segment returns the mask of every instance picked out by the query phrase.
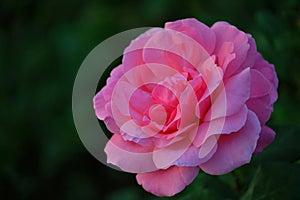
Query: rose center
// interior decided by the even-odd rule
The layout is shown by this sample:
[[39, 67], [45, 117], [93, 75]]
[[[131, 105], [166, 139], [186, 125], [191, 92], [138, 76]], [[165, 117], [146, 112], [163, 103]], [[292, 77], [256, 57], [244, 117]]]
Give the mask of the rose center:
[[178, 100], [175, 94], [171, 90], [164, 86], [159, 84], [146, 84], [136, 89], [131, 96], [129, 103], [129, 111], [132, 118], [139, 126], [144, 126], [149, 125], [149, 123], [160, 127], [160, 133], [164, 133], [164, 134], [172, 132], [177, 128], [176, 123], [173, 121], [176, 117], [178, 111], [177, 110]]

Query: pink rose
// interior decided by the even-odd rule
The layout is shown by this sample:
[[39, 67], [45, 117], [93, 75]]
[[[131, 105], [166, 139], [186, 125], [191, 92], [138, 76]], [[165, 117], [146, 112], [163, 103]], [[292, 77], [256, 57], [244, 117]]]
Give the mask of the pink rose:
[[257, 51], [254, 39], [248, 34], [225, 22], [217, 22], [210, 28], [195, 19], [186, 19], [166, 23], [164, 28], [154, 28], [141, 35], [130, 43], [124, 52], [122, 64], [113, 70], [107, 84], [94, 98], [94, 107], [98, 118], [104, 121], [109, 130], [114, 134], [106, 146], [107, 162], [111, 163], [128, 172], [137, 173], [137, 182], [146, 190], [158, 196], [171, 196], [183, 190], [197, 175], [200, 169], [208, 174], [219, 175], [227, 173], [249, 162], [253, 154], [260, 152], [274, 140], [275, 132], [265, 125], [273, 109], [273, 104], [277, 98], [277, 91], [278, 81], [273, 65], [268, 63]]

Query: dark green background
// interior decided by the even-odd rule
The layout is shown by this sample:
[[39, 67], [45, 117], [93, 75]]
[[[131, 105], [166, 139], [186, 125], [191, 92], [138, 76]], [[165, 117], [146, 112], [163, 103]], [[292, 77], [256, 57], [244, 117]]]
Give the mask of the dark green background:
[[103, 199], [112, 200], [159, 199], [145, 192], [136, 184], [134, 175], [113, 170], [103, 165], [91, 156], [83, 146], [76, 132], [73, 122], [71, 108], [71, 100], [72, 88], [76, 73], [86, 55], [103, 40], [121, 31], [136, 27], [163, 26], [165, 22], [190, 17], [194, 17], [210, 26], [217, 21], [228, 21], [242, 30], [253, 35], [256, 40], [258, 49], [268, 61], [275, 64], [279, 79], [279, 97], [269, 124], [277, 133], [275, 142], [262, 153], [253, 157], [251, 163], [229, 174], [222, 176], [211, 176], [201, 173], [196, 180], [181, 193], [171, 199], [300, 199], [300, 122], [299, 118], [300, 104], [300, 4], [298, 0], [232, 1], [196, 1], [150, 0], [132, 1], [110, 0], [100, 1], [68, 0], [64, 1], [2, 0], [0, 4], [0, 94], [1, 98], [0, 157], [0, 199]]

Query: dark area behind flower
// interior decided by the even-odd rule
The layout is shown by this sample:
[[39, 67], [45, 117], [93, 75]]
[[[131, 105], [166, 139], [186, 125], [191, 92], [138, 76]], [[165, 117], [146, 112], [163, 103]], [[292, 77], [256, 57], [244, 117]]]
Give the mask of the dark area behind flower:
[[169, 199], [300, 199], [300, 120], [299, 116], [300, 106], [300, 4], [298, 0], [232, 1], [201, 1], [193, 0], [179, 3], [169, 0], [115, 1], [85, 1], [81, 0], [67, 1], [14, 1], [5, 0], [0, 3], [0, 84], [1, 89], [0, 164], [0, 199], [68, 199], [147, 200], [160, 199], [145, 192], [137, 185], [134, 175], [113, 170], [103, 165], [91, 156], [83, 146], [78, 136], [73, 123], [71, 105], [72, 88], [77, 71], [86, 55], [103, 40], [119, 32], [135, 27], [163, 26], [164, 22], [190, 17], [194, 17], [210, 26], [217, 21], [227, 21], [244, 31], [252, 34], [256, 41], [258, 49], [267, 60], [275, 64], [279, 79], [279, 98], [276, 104], [269, 124], [277, 133], [275, 141], [261, 154], [254, 156], [251, 163], [223, 176], [212, 176], [200, 173], [196, 180], [181, 193]]

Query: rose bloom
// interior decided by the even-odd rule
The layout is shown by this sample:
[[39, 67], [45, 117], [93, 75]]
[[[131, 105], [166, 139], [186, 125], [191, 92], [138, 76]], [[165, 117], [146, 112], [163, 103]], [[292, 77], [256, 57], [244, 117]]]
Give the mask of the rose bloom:
[[98, 118], [104, 121], [107, 127], [113, 134], [106, 146], [107, 162], [119, 167], [123, 171], [137, 173], [137, 182], [146, 190], [158, 196], [171, 196], [183, 190], [185, 186], [191, 183], [200, 170], [213, 175], [219, 175], [227, 173], [249, 162], [253, 154], [260, 152], [274, 140], [275, 132], [265, 125], [273, 109], [273, 104], [277, 98], [277, 91], [278, 81], [273, 65], [264, 60], [261, 54], [257, 52], [254, 39], [248, 34], [225, 22], [217, 22], [210, 28], [195, 19], [185, 19], [166, 23], [164, 28], [153, 28], [132, 41], [124, 51], [122, 63], [112, 71], [106, 85], [94, 98], [94, 107]]

